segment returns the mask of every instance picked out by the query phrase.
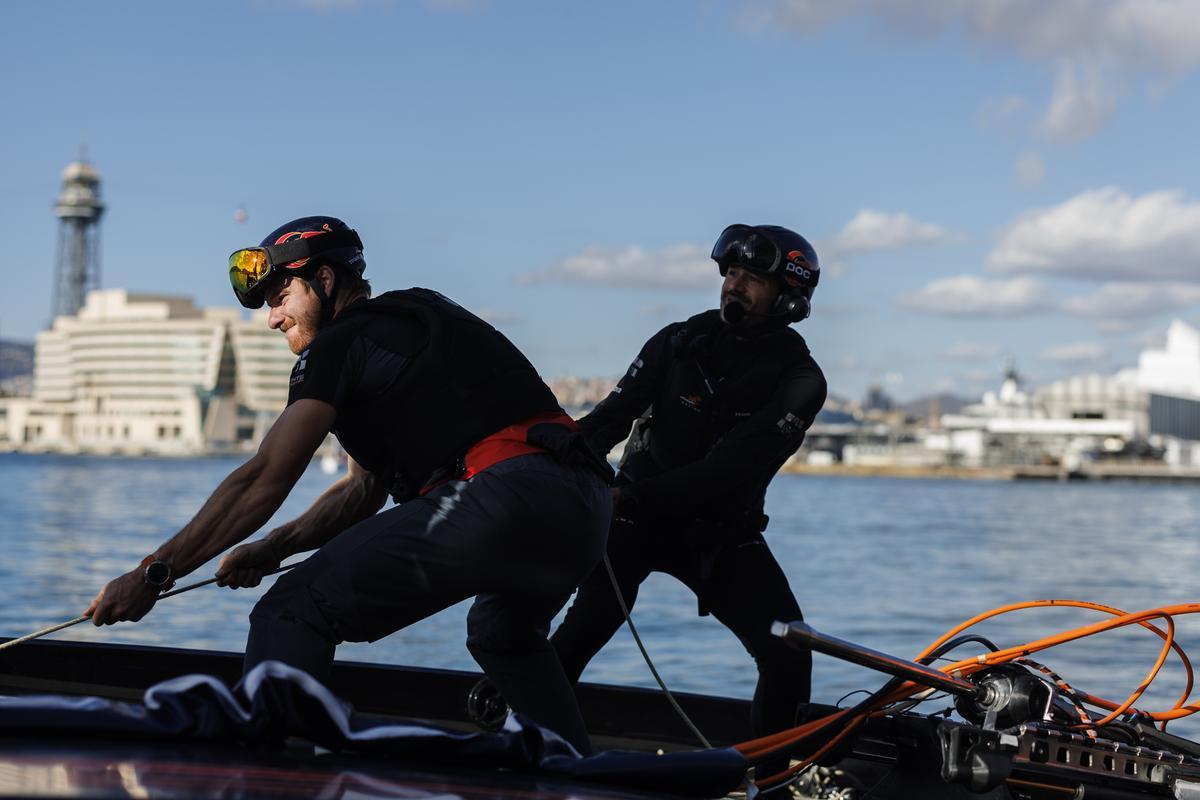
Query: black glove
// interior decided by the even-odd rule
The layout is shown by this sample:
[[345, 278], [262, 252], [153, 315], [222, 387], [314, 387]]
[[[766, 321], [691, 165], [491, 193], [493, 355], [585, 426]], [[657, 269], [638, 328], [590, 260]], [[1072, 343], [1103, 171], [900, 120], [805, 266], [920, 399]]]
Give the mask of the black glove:
[[588, 444], [582, 433], [571, 430], [563, 424], [549, 422], [537, 424], [529, 428], [526, 435], [527, 443], [545, 450], [560, 463], [569, 466], [582, 466], [593, 470], [610, 486], [615, 478], [615, 472], [605, 459], [598, 455]]

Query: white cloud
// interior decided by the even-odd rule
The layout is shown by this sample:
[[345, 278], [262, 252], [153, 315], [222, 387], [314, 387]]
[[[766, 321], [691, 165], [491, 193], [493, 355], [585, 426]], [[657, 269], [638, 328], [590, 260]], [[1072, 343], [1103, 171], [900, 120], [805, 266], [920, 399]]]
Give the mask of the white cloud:
[[1079, 364], [1100, 362], [1108, 358], [1108, 351], [1103, 345], [1093, 342], [1085, 342], [1058, 346], [1047, 347], [1040, 353], [1039, 358], [1043, 361], [1061, 364]]
[[1023, 185], [1030, 186], [1041, 184], [1045, 178], [1045, 164], [1042, 158], [1036, 153], [1023, 153], [1017, 158], [1016, 169], [1018, 181]]
[[1085, 137], [1102, 125], [1115, 108], [1115, 95], [1106, 85], [1108, 76], [1139, 73], [1148, 78], [1151, 89], [1162, 87], [1161, 76], [1175, 76], [1200, 66], [1200, 12], [1196, 0], [839, 0], [748, 0], [747, 22], [767, 30], [791, 30], [806, 35], [852, 16], [877, 17], [886, 29], [918, 41], [956, 29], [988, 50], [1012, 53], [1057, 69], [1052, 100], [1038, 130], [1054, 139], [1069, 140]]
[[819, 243], [818, 254], [820, 258], [822, 278], [838, 278], [846, 274], [849, 269], [849, 263], [843, 259], [839, 258], [837, 253], [832, 250], [827, 244]]
[[1000, 347], [994, 344], [963, 342], [959, 342], [941, 351], [940, 355], [943, 359], [951, 361], [971, 362], [990, 361], [998, 357], [1000, 353]]
[[1026, 108], [1026, 101], [1021, 95], [1008, 95], [1007, 96], [991, 98], [985, 101], [980, 110], [978, 117], [978, 122], [980, 126], [986, 129], [1007, 128], [1012, 126], [1023, 114]]
[[1033, 314], [1050, 309], [1052, 305], [1045, 299], [1045, 286], [1036, 279], [1021, 277], [1008, 280], [989, 280], [971, 275], [964, 275], [935, 280], [915, 293], [899, 298], [896, 304], [914, 311], [931, 315], [959, 317], [1007, 317]]
[[1116, 98], [1104, 85], [1099, 65], [1089, 63], [1079, 63], [1071, 59], [1063, 59], [1058, 66], [1050, 104], [1044, 116], [1038, 124], [1038, 132], [1047, 139], [1068, 142], [1088, 138], [1101, 128], [1116, 110]]
[[1064, 57], [1092, 58], [1123, 66], [1174, 74], [1200, 65], [1200, 14], [1195, 0], [972, 0], [761, 0], [748, 3], [748, 22], [782, 27], [807, 34], [851, 16], [867, 14], [880, 18], [889, 29], [911, 36], [928, 37], [950, 29], [961, 29], [973, 39], [991, 49], [1010, 51], [1035, 60], [1054, 61]]
[[922, 222], [905, 213], [889, 213], [864, 208], [850, 220], [830, 243], [834, 253], [845, 254], [897, 249], [913, 246], [935, 244], [946, 240], [949, 234], [939, 225]]
[[1091, 294], [1069, 298], [1062, 303], [1063, 310], [1074, 315], [1104, 319], [1127, 319], [1144, 317], [1200, 304], [1200, 285], [1183, 283], [1166, 283], [1144, 284], [1128, 282], [1113, 282], [1104, 284]]
[[1114, 187], [1086, 191], [1055, 207], [1027, 212], [1010, 225], [988, 256], [988, 267], [999, 272], [1044, 272], [1096, 279], [1200, 280], [1200, 203], [1187, 201], [1179, 191], [1157, 191], [1134, 198]]
[[517, 282], [521, 284], [554, 283], [699, 290], [714, 289], [720, 284], [720, 278], [716, 266], [711, 260], [709, 248], [688, 244], [679, 244], [651, 252], [634, 246], [621, 249], [596, 247], [586, 249], [583, 253], [565, 258], [553, 265], [518, 276]]

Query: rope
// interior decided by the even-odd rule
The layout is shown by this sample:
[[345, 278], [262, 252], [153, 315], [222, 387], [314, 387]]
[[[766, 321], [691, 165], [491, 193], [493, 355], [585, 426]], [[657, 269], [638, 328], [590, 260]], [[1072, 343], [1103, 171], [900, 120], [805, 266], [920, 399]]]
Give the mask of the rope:
[[676, 700], [659, 674], [638, 633], [624, 599], [618, 581], [606, 553], [603, 559], [607, 572], [626, 622], [639, 649], [647, 665], [668, 701], [686, 725], [706, 749], [711, 749], [712, 745], [698, 728], [691, 720]]
[[[91, 618], [85, 615], [60, 623], [53, 625], [9, 641], [0, 645], [0, 650], [4, 650], [86, 621]], [[159, 596], [159, 600], [174, 596], [215, 582], [219, 579], [215, 577], [166, 592]], [[291, 564], [279, 568], [271, 572], [264, 573], [264, 577], [277, 574], [292, 568], [297, 565]]]

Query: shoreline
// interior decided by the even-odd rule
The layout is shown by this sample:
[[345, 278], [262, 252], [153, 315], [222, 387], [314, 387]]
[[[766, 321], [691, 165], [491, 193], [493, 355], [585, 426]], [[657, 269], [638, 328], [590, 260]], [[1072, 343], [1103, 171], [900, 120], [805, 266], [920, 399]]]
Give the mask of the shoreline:
[[878, 477], [908, 479], [980, 480], [1005, 481], [1101, 481], [1178, 482], [1200, 482], [1200, 468], [1188, 467], [1176, 467], [1160, 464], [1084, 464], [1074, 470], [1055, 465], [1038, 465], [995, 467], [870, 465], [830, 465], [786, 464], [779, 472], [787, 474], [850, 477]]
[[960, 480], [1011, 480], [1010, 470], [998, 468], [972, 468], [949, 466], [849, 465], [838, 464], [820, 466], [804, 464], [786, 464], [780, 469], [780, 474], [834, 476], [843, 477], [878, 477], [912, 479], [923, 479], [930, 478]]

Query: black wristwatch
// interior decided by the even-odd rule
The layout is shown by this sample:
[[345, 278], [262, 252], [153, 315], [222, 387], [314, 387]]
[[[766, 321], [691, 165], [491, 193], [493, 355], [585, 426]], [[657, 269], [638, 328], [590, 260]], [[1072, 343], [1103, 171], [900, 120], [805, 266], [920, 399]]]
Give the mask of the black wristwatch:
[[146, 583], [162, 592], [170, 589], [174, 582], [172, 568], [167, 562], [160, 560], [152, 554], [146, 557], [141, 563], [143, 570], [143, 578]]

